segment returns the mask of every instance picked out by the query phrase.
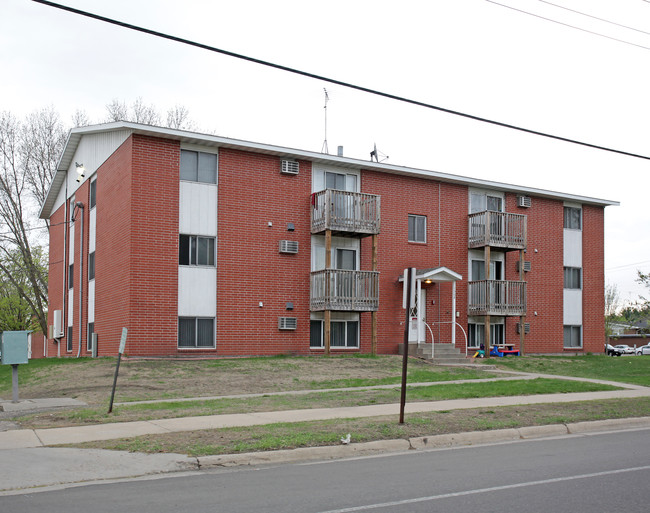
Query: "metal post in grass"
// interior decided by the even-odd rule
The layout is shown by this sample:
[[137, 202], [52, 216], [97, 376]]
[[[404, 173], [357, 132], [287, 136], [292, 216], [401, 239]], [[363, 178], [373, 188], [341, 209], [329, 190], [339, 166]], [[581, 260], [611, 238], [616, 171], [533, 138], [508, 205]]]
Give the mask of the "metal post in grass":
[[407, 368], [408, 360], [408, 334], [409, 330], [411, 309], [415, 302], [415, 284], [416, 268], [406, 268], [404, 272], [403, 307], [406, 311], [404, 330], [402, 377], [401, 387], [400, 410], [399, 424], [404, 424], [404, 413], [406, 398]]
[[126, 342], [127, 334], [128, 331], [126, 327], [123, 327], [120, 343], [118, 354], [112, 389], [108, 413], [112, 413], [114, 398], [119, 370], [122, 355], [124, 351]]

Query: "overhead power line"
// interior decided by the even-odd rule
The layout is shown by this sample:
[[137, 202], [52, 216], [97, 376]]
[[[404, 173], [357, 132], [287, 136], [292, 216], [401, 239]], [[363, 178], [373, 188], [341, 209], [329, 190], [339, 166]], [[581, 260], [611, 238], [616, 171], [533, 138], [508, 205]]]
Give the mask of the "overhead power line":
[[543, 3], [562, 9], [579, 14], [583, 16], [598, 20], [603, 22], [634, 31], [645, 34], [650, 35], [650, 32], [639, 29], [622, 24], [603, 18], [592, 15], [576, 10], [557, 4], [551, 2], [546, 0], [537, 0], [542, 3]]
[[650, 160], [650, 156], [628, 152], [612, 148], [589, 143], [547, 133], [493, 120], [437, 106], [423, 102], [361, 86], [308, 72], [218, 48], [197, 42], [123, 22], [46, 0], [32, 0], [35, 2], [100, 21], [165, 39], [262, 65], [306, 77], [315, 79], [363, 92], [406, 103], [439, 111], [477, 121], [569, 143], [641, 159]]
[[[487, 2], [525, 14], [531, 16], [577, 30], [601, 37], [619, 42], [640, 48], [650, 50], [650, 47], [628, 41], [603, 34], [602, 33], [590, 30], [557, 20], [534, 13], [492, 0], [486, 0]], [[613, 23], [612, 21], [607, 23]]]

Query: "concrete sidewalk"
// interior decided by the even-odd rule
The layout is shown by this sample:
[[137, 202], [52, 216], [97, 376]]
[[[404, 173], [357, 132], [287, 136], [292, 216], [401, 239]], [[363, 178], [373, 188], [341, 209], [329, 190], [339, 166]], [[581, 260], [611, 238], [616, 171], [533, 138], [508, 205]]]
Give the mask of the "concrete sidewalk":
[[[327, 408], [191, 417], [46, 429], [11, 429], [0, 432], [0, 447], [3, 464], [0, 468], [0, 495], [30, 492], [116, 479], [124, 479], [173, 472], [239, 465], [275, 464], [310, 460], [329, 459], [420, 449], [501, 442], [542, 437], [572, 435], [596, 430], [639, 429], [650, 428], [650, 418], [619, 419], [563, 425], [556, 425], [431, 436], [407, 440], [393, 440], [336, 446], [195, 458], [177, 454], [132, 454], [123, 452], [52, 447], [58, 445], [141, 436], [142, 435], [271, 424], [273, 423], [382, 416], [399, 414], [399, 403], [353, 407]], [[620, 386], [621, 390], [594, 392], [466, 399], [407, 403], [405, 413], [428, 412], [457, 409], [642, 397], [650, 396], [650, 387], [577, 378], [561, 378], [570, 380], [593, 381]], [[77, 406], [68, 399], [60, 400], [34, 400], [10, 407], [6, 400], [0, 404], [11, 409], [55, 408]], [[529, 377], [560, 377], [535, 374]], [[515, 373], [518, 377], [505, 379], [522, 379], [522, 374]]]
[[[355, 407], [323, 408], [236, 414], [214, 415], [104, 424], [46, 429], [19, 429], [0, 432], [0, 450], [52, 446], [166, 433], [271, 424], [281, 422], [296, 422], [395, 415], [399, 414], [399, 404], [381, 404]], [[650, 387], [636, 387], [620, 390], [610, 391], [479, 398], [407, 403], [405, 413], [427, 412], [484, 407], [495, 407], [516, 405], [581, 401], [605, 399], [644, 397], [650, 396]]]

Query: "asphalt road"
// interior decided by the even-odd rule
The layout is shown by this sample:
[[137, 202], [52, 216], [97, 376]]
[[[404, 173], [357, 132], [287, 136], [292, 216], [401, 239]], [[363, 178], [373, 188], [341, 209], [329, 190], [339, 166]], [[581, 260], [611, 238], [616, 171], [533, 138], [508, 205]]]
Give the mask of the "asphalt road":
[[650, 510], [650, 429], [517, 442], [497, 445], [458, 448], [338, 461], [256, 468], [225, 469], [151, 479], [79, 487], [56, 491], [0, 497], [0, 510], [15, 513], [45, 511], [49, 513], [96, 513], [121, 511], [142, 513], [217, 512], [339, 513], [356, 511], [409, 513], [440, 512], [485, 513], [489, 512], [562, 513], [646, 512]]

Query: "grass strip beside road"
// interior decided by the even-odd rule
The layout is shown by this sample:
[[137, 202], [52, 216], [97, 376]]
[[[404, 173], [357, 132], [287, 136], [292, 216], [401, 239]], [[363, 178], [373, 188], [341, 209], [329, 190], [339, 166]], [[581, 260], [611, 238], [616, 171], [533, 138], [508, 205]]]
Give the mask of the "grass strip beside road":
[[[20, 419], [21, 428], [42, 428], [104, 423], [148, 420], [194, 416], [275, 411], [316, 408], [350, 407], [374, 404], [385, 404], [398, 403], [400, 399], [400, 387], [390, 389], [318, 392], [305, 395], [270, 395], [247, 398], [236, 398], [126, 405], [117, 406], [110, 415], [106, 413], [106, 408], [96, 408], [44, 413]], [[594, 383], [541, 378], [529, 380], [497, 381], [457, 384], [440, 384], [428, 386], [408, 387], [407, 402], [430, 401], [471, 398], [564, 393], [616, 390], [617, 387]]]
[[340, 444], [340, 439], [350, 433], [352, 443], [380, 440], [403, 439], [440, 434], [555, 424], [608, 419], [650, 416], [650, 397], [637, 398], [511, 406], [496, 408], [483, 408], [411, 414], [407, 415], [403, 426], [398, 423], [397, 415], [382, 417], [291, 423], [278, 423], [270, 425], [241, 428], [229, 428], [145, 436], [125, 439], [79, 444], [72, 447], [93, 448], [153, 453], [175, 453], [195, 456], [276, 450]]
[[516, 371], [588, 378], [606, 380], [645, 386], [650, 386], [650, 357], [630, 355], [619, 357], [609, 357], [598, 353], [598, 355], [570, 356], [552, 356], [538, 355], [521, 357], [491, 358], [487, 360], [478, 360], [482, 363], [494, 364], [501, 368]]

